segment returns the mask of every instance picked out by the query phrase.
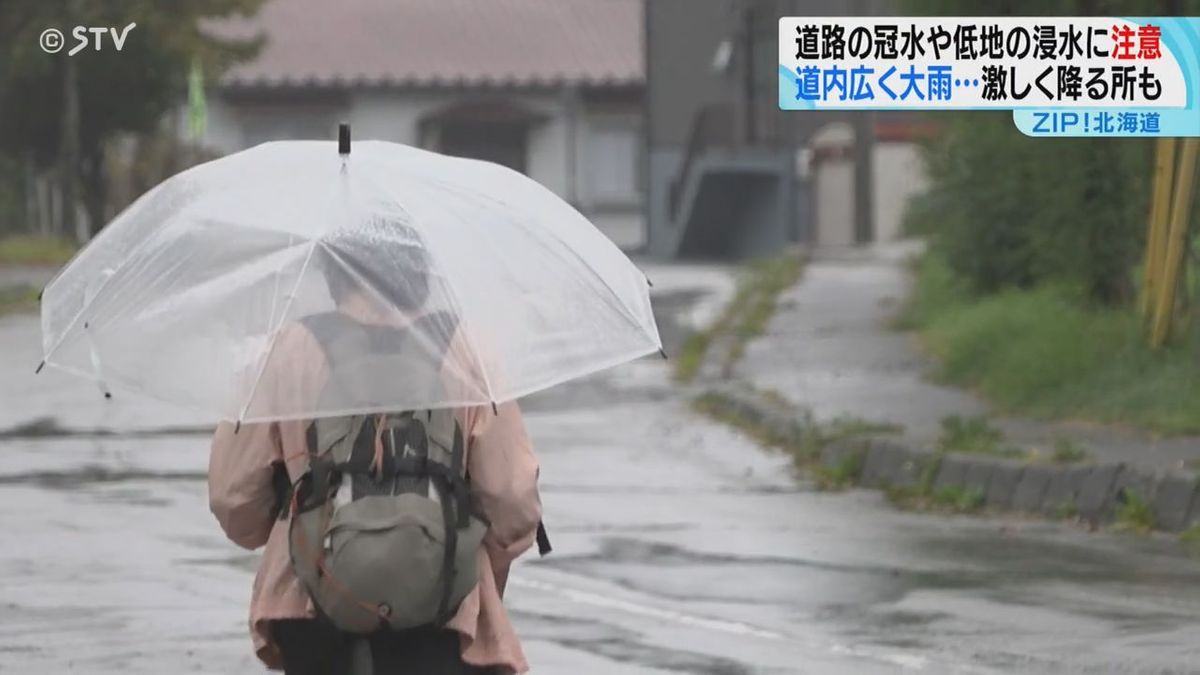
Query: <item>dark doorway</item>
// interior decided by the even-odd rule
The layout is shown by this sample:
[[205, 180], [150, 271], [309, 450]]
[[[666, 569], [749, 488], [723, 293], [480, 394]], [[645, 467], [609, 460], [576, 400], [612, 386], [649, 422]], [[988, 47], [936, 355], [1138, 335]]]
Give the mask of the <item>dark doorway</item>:
[[528, 125], [521, 122], [485, 120], [449, 120], [441, 123], [439, 131], [439, 150], [447, 154], [491, 161], [524, 173], [527, 166]]
[[450, 155], [479, 159], [494, 162], [524, 173], [528, 167], [528, 148], [530, 129], [546, 120], [545, 116], [509, 99], [498, 97], [457, 101], [426, 116], [421, 123], [425, 146]]

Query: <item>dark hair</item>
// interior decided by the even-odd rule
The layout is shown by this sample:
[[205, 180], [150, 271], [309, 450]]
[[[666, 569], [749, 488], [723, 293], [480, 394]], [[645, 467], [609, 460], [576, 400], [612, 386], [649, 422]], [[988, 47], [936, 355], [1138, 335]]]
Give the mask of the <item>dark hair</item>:
[[428, 257], [420, 239], [409, 227], [394, 227], [383, 236], [346, 234], [327, 239], [324, 243], [329, 255], [323, 272], [333, 301], [340, 305], [354, 292], [378, 293], [388, 302], [402, 311], [412, 311], [422, 307], [429, 296], [429, 268]]

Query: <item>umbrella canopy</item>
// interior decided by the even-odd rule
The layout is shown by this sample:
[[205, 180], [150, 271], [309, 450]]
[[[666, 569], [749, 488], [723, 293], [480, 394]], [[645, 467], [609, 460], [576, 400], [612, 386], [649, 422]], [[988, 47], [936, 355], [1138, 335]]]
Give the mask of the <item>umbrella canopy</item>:
[[[161, 183], [125, 210], [46, 287], [41, 303], [45, 363], [125, 389], [206, 411], [222, 419], [250, 422], [503, 402], [661, 349], [644, 275], [582, 215], [543, 186], [506, 167], [379, 141], [356, 142], [352, 155], [339, 155], [332, 142], [271, 142], [187, 170]], [[298, 324], [311, 326], [345, 305], [354, 296], [358, 314], [393, 329], [383, 348], [363, 348], [348, 369], [368, 375], [370, 387], [350, 387], [311, 403], [272, 396], [260, 386], [264, 373], [276, 367], [278, 337]], [[444, 387], [413, 386], [427, 379], [421, 371], [436, 372]]]

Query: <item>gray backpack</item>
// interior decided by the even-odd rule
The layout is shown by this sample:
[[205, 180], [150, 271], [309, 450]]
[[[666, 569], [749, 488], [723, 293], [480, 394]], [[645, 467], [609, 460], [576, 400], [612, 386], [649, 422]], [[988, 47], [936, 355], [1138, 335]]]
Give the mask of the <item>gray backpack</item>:
[[[364, 635], [385, 627], [394, 630], [447, 623], [477, 581], [477, 554], [487, 526], [473, 511], [464, 463], [464, 435], [451, 409], [321, 418], [312, 422], [308, 430], [309, 469], [295, 484], [291, 501], [290, 548], [292, 566], [320, 612], [340, 630]], [[455, 322], [442, 313], [425, 317], [418, 322], [441, 322], [441, 326], [419, 325], [407, 330], [361, 324], [340, 313], [330, 312], [302, 320], [322, 345], [332, 374], [321, 396], [337, 395], [337, 400], [370, 401], [371, 362], [382, 352], [404, 353], [403, 342], [415, 334], [451, 336]], [[414, 386], [437, 386], [440, 365], [425, 362], [412, 367]]]

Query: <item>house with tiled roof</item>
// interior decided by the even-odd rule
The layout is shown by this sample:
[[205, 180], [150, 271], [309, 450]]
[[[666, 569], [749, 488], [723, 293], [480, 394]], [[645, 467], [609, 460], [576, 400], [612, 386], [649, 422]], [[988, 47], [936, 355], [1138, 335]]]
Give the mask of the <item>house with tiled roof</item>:
[[637, 0], [269, 0], [256, 16], [214, 27], [230, 35], [261, 35], [265, 42], [257, 57], [228, 71], [207, 92], [207, 120], [200, 143], [215, 152], [233, 152], [265, 141], [285, 139], [332, 139], [338, 122], [350, 122], [355, 139], [384, 139], [502, 163], [531, 176], [579, 208], [620, 245], [633, 249], [643, 242], [642, 185], [643, 4]]

